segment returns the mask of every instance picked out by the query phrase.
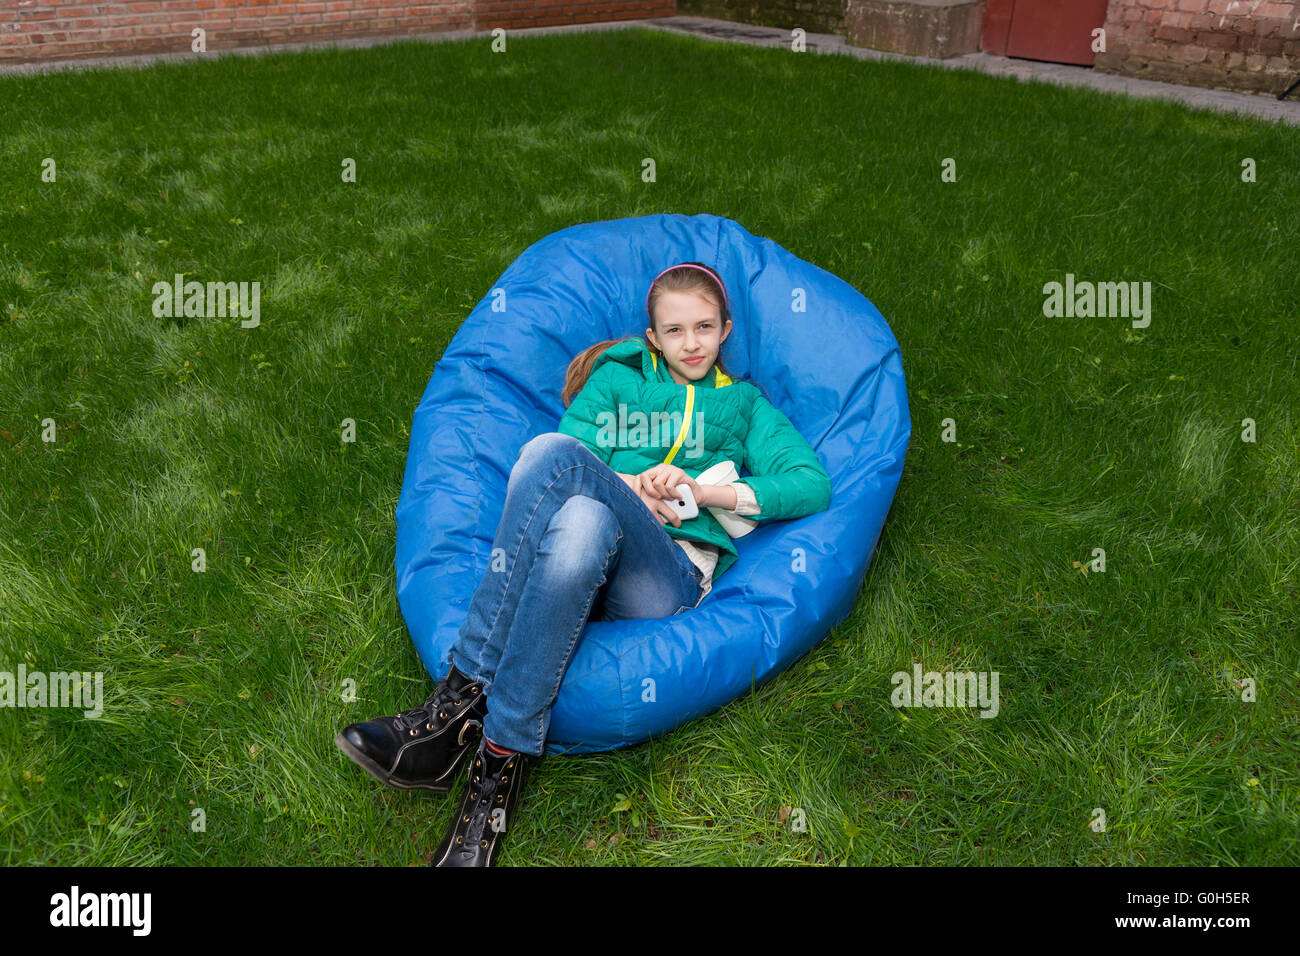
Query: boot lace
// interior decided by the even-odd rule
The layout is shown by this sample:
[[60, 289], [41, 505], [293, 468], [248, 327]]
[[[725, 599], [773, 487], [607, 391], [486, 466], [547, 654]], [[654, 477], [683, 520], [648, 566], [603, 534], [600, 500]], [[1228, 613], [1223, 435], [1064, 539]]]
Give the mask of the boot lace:
[[[519, 758], [495, 776], [484, 772], [487, 768], [481, 765], [477, 774], [471, 774], [471, 784], [472, 792], [476, 791], [476, 800], [468, 814], [470, 818], [465, 832], [463, 848], [467, 850], [483, 841], [486, 828], [490, 825], [493, 812], [499, 808], [504, 810], [505, 800], [504, 794], [497, 794], [498, 787], [509, 781], [503, 779], [519, 771]], [[503, 828], [509, 825], [509, 821], [502, 819]]]
[[420, 706], [399, 713], [394, 718], [396, 726], [401, 730], [410, 731], [422, 724], [433, 725], [437, 713], [440, 720], [450, 715], [449, 708], [460, 703], [462, 692], [453, 691], [447, 684], [445, 678], [439, 681], [432, 695]]

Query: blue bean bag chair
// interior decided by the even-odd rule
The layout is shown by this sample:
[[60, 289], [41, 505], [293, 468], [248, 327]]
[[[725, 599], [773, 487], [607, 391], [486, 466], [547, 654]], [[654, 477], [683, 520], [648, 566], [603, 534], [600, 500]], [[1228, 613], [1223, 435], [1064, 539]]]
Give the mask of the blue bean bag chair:
[[715, 267], [727, 283], [734, 325], [721, 353], [733, 376], [760, 384], [816, 451], [834, 483], [829, 510], [798, 519], [763, 523], [736, 541], [740, 558], [697, 607], [668, 618], [589, 621], [553, 705], [546, 754], [598, 752], [645, 741], [717, 709], [787, 668], [844, 619], [854, 604], [900, 478], [912, 427], [898, 342], [877, 309], [849, 284], [724, 217], [664, 214], [574, 225], [533, 243], [509, 266], [459, 329], [435, 370], [414, 416], [403, 485], [396, 513], [396, 572], [399, 605], [423, 664], [435, 679], [441, 677], [476, 587], [487, 569], [509, 477], [522, 445], [537, 434], [554, 431], [565, 408], [560, 397], [567, 365], [578, 352], [597, 341], [641, 334], [648, 324], [644, 299], [653, 276], [675, 262], [697, 260]]

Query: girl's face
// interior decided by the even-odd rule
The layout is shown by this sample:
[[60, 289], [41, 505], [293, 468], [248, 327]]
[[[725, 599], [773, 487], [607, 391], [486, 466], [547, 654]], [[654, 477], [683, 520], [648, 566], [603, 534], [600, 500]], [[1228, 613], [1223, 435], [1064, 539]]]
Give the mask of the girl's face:
[[706, 376], [716, 360], [721, 344], [730, 333], [732, 324], [729, 320], [724, 329], [720, 321], [721, 311], [718, 305], [699, 295], [682, 292], [666, 292], [655, 303], [654, 315], [659, 334], [651, 327], [646, 330], [647, 337], [662, 353], [671, 376], [678, 384], [690, 384]]

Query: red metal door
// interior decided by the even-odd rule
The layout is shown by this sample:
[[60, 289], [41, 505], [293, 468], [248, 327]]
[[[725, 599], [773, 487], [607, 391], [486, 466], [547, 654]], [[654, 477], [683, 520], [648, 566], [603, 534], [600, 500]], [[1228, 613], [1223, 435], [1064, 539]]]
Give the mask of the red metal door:
[[982, 49], [988, 52], [1015, 57], [1092, 66], [1095, 58], [1093, 31], [1104, 25], [1109, 0], [988, 0], [982, 32]]

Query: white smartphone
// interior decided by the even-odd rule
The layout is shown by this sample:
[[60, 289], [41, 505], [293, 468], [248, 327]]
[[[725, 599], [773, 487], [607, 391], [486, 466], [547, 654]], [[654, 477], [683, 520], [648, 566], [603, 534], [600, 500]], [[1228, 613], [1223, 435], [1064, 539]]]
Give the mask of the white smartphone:
[[688, 520], [698, 516], [698, 508], [689, 484], [683, 483], [676, 486], [679, 497], [675, 499], [667, 499], [668, 504], [677, 515], [680, 520]]

